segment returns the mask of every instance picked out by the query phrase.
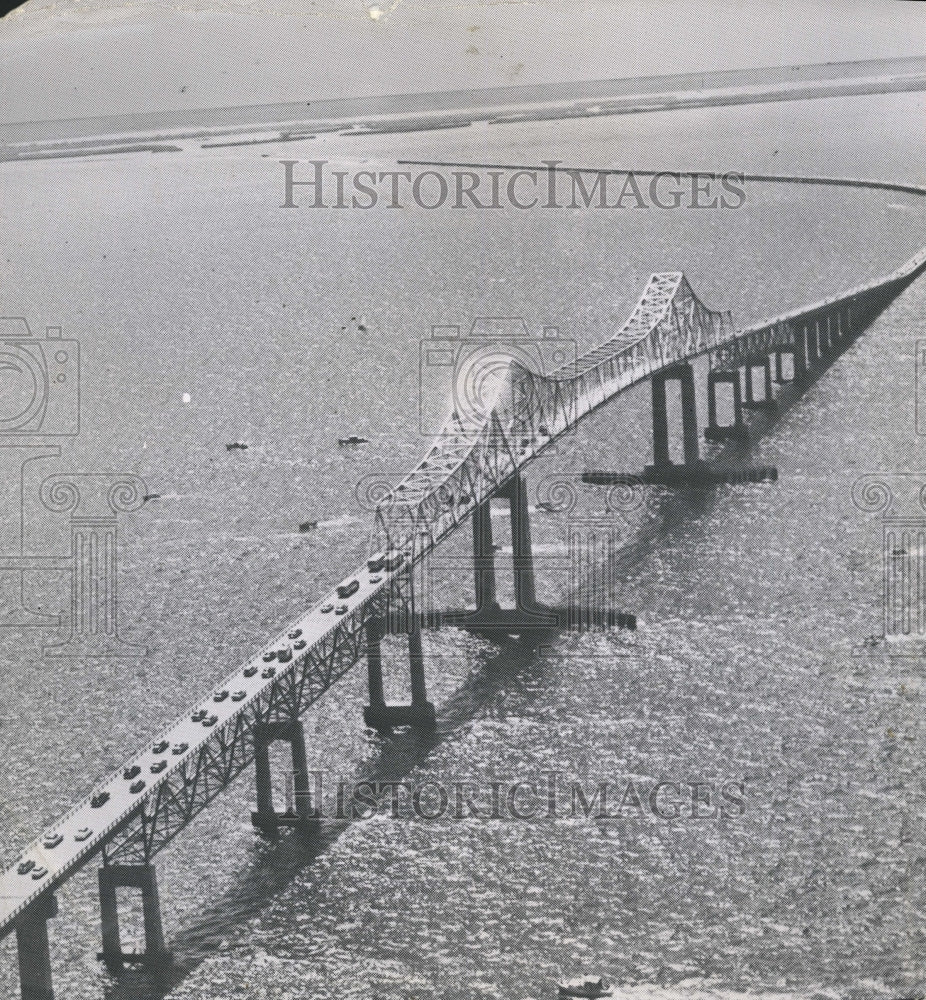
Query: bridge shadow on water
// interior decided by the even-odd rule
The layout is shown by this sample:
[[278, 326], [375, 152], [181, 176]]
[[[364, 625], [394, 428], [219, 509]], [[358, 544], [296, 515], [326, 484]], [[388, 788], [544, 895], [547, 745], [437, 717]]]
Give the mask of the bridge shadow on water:
[[[103, 993], [105, 1000], [162, 1000], [210, 956], [246, 951], [251, 945], [245, 940], [235, 944], [231, 939], [320, 858], [355, 823], [365, 818], [364, 814], [342, 818], [326, 817], [317, 833], [284, 830], [274, 839], [255, 834], [255, 844], [235, 881], [221, 896], [199, 909], [168, 944], [173, 953], [173, 965], [157, 972], [131, 968], [106, 982]], [[530, 643], [513, 640], [483, 650], [481, 670], [474, 674], [441, 706], [434, 731], [397, 730], [392, 736], [377, 739], [378, 757], [355, 767], [344, 779], [348, 786], [405, 780], [413, 770], [426, 762], [432, 751], [477, 717], [494, 712], [494, 706], [515, 681], [527, 702], [543, 690], [542, 673], [550, 666]]]
[[[228, 942], [324, 854], [364, 815], [325, 819], [317, 833], [283, 831], [277, 839], [255, 835], [255, 845], [234, 884], [182, 926], [170, 944], [175, 958], [172, 966], [157, 975], [132, 968], [105, 983], [104, 1000], [162, 1000], [210, 956], [248, 950], [249, 942]], [[425, 762], [434, 750], [475, 719], [494, 714], [496, 708], [517, 686], [521, 711], [544, 691], [544, 675], [555, 668], [555, 662], [538, 648], [542, 643], [514, 640], [485, 645], [480, 655], [481, 665], [439, 708], [435, 731], [400, 730], [378, 741], [378, 758], [358, 765], [346, 780], [355, 784], [400, 781]], [[660, 489], [652, 508], [656, 516], [612, 555], [612, 566], [627, 578], [677, 533], [715, 509], [723, 501], [724, 487], [696, 486], [667, 492]], [[802, 390], [789, 383], [779, 387], [775, 411], [752, 411], [749, 416], [750, 443], [730, 442], [709, 446], [709, 460], [732, 470], [748, 467], [752, 446], [800, 402], [803, 395], [839, 356], [841, 352], [821, 361], [814, 376]]]

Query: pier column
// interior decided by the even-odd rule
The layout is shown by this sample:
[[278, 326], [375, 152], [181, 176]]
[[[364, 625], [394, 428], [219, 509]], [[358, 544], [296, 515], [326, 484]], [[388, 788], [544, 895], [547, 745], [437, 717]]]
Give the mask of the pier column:
[[819, 342], [819, 323], [818, 318], [805, 324], [808, 363], [808, 367], [813, 368], [817, 365], [820, 359]]
[[[117, 974], [122, 971], [126, 962], [156, 966], [170, 963], [170, 954], [164, 943], [155, 865], [149, 864], [117, 864], [104, 866], [99, 869], [99, 890], [102, 931], [102, 950], [98, 955], [105, 963], [111, 973]], [[144, 953], [126, 953], [122, 951], [119, 922], [117, 894], [117, 888], [135, 888], [140, 890], [142, 900], [145, 948]]]
[[783, 364], [782, 360], [783, 352], [780, 348], [774, 351], [775, 367], [774, 382], [780, 385], [785, 384], [787, 380], [784, 378], [783, 371]]
[[498, 606], [496, 589], [495, 566], [491, 512], [491, 498], [487, 498], [477, 505], [472, 515], [475, 600], [477, 610]]
[[[720, 441], [730, 438], [748, 440], [748, 429], [743, 419], [743, 407], [739, 373], [738, 369], [733, 371], [711, 370], [708, 374], [707, 384], [708, 396], [708, 424], [704, 432], [705, 440]], [[716, 385], [725, 383], [731, 386], [733, 400], [733, 423], [725, 426], [718, 425], [717, 410]]]
[[656, 468], [672, 465], [670, 456], [666, 392], [665, 385], [668, 380], [679, 380], [681, 390], [682, 428], [684, 463], [688, 465], [697, 463], [699, 458], [698, 445], [698, 431], [693, 367], [687, 363], [675, 365], [651, 376], [652, 390], [653, 463]]
[[28, 907], [16, 923], [16, 935], [21, 995], [22, 1000], [54, 1000], [51, 972], [50, 954], [47, 921], [58, 914], [56, 897], [51, 894], [41, 897]]
[[515, 607], [519, 609], [533, 609], [537, 604], [536, 595], [527, 493], [525, 485], [520, 473], [516, 473], [509, 482], [508, 487], [513, 554], [514, 588]]
[[[253, 731], [255, 765], [257, 809], [252, 812], [252, 824], [260, 830], [272, 834], [281, 826], [313, 827], [318, 821], [313, 813], [303, 724], [297, 720], [289, 721], [257, 723]], [[291, 748], [293, 800], [284, 813], [277, 813], [274, 807], [269, 752], [271, 743], [282, 740], [289, 743]]]
[[793, 332], [794, 342], [791, 349], [793, 358], [793, 381], [799, 388], [807, 384], [808, 378], [807, 349], [807, 336], [806, 329], [795, 328]]
[[406, 705], [386, 705], [383, 694], [379, 638], [381, 631], [376, 631], [376, 641], [370, 641], [371, 633], [368, 626], [368, 669], [370, 688], [370, 703], [364, 709], [364, 720], [366, 725], [382, 734], [389, 734], [395, 726], [410, 726], [422, 731], [432, 730], [436, 723], [434, 705], [427, 700], [425, 665], [422, 640], [422, 615], [416, 609], [414, 581], [410, 570], [405, 577], [407, 590], [401, 628], [407, 630], [411, 697], [411, 703]]
[[368, 621], [366, 627], [367, 649], [368, 689], [370, 704], [379, 705], [385, 705], [382, 669], [381, 643], [385, 630], [385, 624], [381, 618], [375, 617]]
[[651, 379], [652, 393], [653, 464], [658, 467], [670, 464], [669, 438], [666, 395], [665, 385], [667, 380], [663, 372], [653, 374]]
[[[775, 402], [773, 394], [770, 358], [767, 356], [761, 359], [748, 359], [745, 365], [746, 398], [743, 404], [746, 408], [755, 409], [775, 409]], [[757, 400], [754, 393], [754, 372], [755, 368], [761, 368], [763, 372], [764, 394], [763, 399]]]

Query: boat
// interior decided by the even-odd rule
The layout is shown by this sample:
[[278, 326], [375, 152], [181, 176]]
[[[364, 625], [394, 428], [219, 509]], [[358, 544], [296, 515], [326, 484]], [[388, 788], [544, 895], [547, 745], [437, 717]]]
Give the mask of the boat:
[[602, 977], [585, 975], [559, 984], [558, 989], [558, 998], [596, 998], [611, 997], [613, 993], [609, 985]]

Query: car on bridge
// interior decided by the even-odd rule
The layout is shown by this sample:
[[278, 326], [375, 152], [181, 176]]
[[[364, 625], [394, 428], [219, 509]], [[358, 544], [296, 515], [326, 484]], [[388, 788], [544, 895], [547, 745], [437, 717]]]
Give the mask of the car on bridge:
[[354, 595], [359, 589], [360, 585], [358, 579], [352, 579], [349, 583], [339, 585], [336, 589], [337, 596], [341, 599], [346, 599]]
[[43, 839], [42, 844], [45, 849], [53, 849], [62, 843], [63, 839], [63, 834], [58, 833], [47, 834]]

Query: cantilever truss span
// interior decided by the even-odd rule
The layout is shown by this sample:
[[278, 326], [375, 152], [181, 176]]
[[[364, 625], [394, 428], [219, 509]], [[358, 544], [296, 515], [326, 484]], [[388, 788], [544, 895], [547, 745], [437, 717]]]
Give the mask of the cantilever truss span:
[[144, 748], [36, 840], [0, 876], [0, 939], [33, 914], [40, 914], [55, 889], [100, 853], [106, 862], [148, 862], [254, 760], [254, 728], [261, 723], [296, 719], [366, 654], [368, 625], [407, 612], [411, 599], [410, 569], [474, 512], [474, 508], [595, 409], [652, 374], [699, 355], [708, 354], [714, 367], [737, 367], [757, 355], [789, 347], [824, 322], [844, 333], [861, 331], [872, 315], [926, 268], [926, 248], [891, 275], [833, 298], [737, 332], [728, 314], [711, 310], [698, 299], [681, 272], [654, 274], [629, 319], [614, 337], [568, 366], [548, 374], [537, 373], [512, 360], [482, 415], [452, 412], [425, 456], [375, 511], [374, 546], [403, 551], [404, 562], [373, 575], [363, 566], [345, 579], [361, 581], [359, 589], [344, 600], [346, 612], [337, 617], [328, 606], [340, 599], [329, 593], [164, 731], [152, 746]]

